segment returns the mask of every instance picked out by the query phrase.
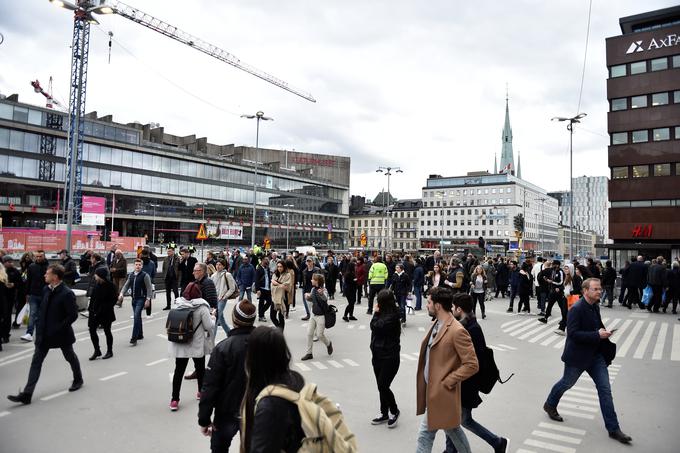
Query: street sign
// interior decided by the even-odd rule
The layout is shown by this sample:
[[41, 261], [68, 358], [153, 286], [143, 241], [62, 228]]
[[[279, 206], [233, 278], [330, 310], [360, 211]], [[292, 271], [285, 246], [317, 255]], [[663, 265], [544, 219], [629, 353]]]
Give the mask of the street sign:
[[205, 225], [203, 224], [201, 224], [197, 233], [196, 238], [198, 240], [206, 240], [208, 237], [206, 233]]

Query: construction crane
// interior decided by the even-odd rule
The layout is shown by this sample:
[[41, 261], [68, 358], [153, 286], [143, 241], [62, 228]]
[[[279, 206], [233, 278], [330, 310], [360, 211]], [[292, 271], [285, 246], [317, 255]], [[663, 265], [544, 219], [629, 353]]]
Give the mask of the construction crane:
[[[51, 181], [55, 179], [55, 163], [51, 158], [55, 157], [57, 146], [57, 139], [54, 135], [40, 134], [40, 154], [38, 180]], [[66, 111], [66, 107], [54, 98], [52, 94], [52, 78], [50, 75], [47, 93], [41, 86], [39, 80], [31, 81], [30, 83], [36, 93], [42, 94], [46, 99], [46, 107], [53, 110], [55, 105], [59, 106], [61, 111]], [[63, 116], [55, 112], [48, 112], [45, 116], [45, 127], [55, 130], [61, 130], [63, 123]]]
[[77, 0], [73, 3], [66, 0], [49, 0], [52, 4], [74, 11], [74, 24], [72, 42], [72, 55], [69, 102], [68, 129], [68, 152], [66, 162], [64, 217], [67, 224], [66, 245], [70, 252], [72, 241], [72, 227], [74, 223], [80, 223], [82, 204], [82, 160], [85, 108], [90, 31], [90, 25], [99, 23], [92, 14], [117, 14], [139, 24], [189, 46], [257, 77], [311, 102], [316, 102], [312, 95], [293, 87], [284, 81], [245, 63], [230, 53], [136, 8], [116, 0]]
[[54, 98], [52, 94], [52, 77], [50, 76], [48, 85], [48, 89], [49, 90], [45, 91], [40, 84], [39, 80], [31, 81], [30, 83], [36, 93], [42, 94], [46, 99], [46, 107], [50, 109], [54, 109], [55, 104], [63, 110], [67, 108]]

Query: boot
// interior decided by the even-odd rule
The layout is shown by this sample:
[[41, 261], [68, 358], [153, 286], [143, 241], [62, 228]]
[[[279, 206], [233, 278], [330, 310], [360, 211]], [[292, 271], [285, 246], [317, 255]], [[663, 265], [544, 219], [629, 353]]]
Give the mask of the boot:
[[108, 350], [106, 354], [102, 357], [103, 360], [108, 359], [112, 357], [113, 357], [113, 355], [112, 350]]
[[91, 361], [93, 361], [97, 359], [97, 358], [102, 356], [102, 354], [100, 350], [98, 349], [96, 350], [95, 350], [91, 357], [88, 359]]
[[8, 400], [9, 400], [16, 403], [21, 403], [25, 405], [31, 404], [31, 402], [32, 394], [27, 393], [23, 392], [20, 392], [16, 395], [9, 395], [7, 396]]

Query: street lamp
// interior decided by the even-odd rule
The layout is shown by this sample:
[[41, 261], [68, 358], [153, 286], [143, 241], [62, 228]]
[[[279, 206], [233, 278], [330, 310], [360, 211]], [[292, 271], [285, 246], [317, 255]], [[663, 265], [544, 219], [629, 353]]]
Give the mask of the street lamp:
[[[391, 200], [390, 189], [390, 178], [393, 170], [397, 173], [404, 173], [399, 167], [387, 167], [379, 166], [376, 172], [379, 173], [383, 173], [387, 176], [388, 184], [388, 195], [387, 193], [388, 200], [386, 201], [383, 192], [383, 202], [385, 218], [385, 223], [387, 220], [387, 203]], [[386, 240], [385, 242], [387, 251], [390, 251], [391, 247], [390, 248], [389, 233], [389, 229], [388, 227], [386, 234]], [[389, 226], [384, 225], [383, 231], [386, 229], [384, 228]]]
[[156, 216], [156, 208], [162, 206], [155, 204], [150, 204], [150, 205], [153, 209], [153, 213], [152, 232], [152, 244], [155, 244], [155, 236]]
[[546, 200], [545, 196], [541, 198], [536, 199], [541, 202], [541, 222], [539, 225], [540, 246], [541, 248], [541, 256], [545, 256], [544, 243], [544, 228], [545, 224], [544, 219], [544, 204]]
[[290, 250], [289, 245], [289, 238], [290, 218], [290, 208], [295, 206], [292, 204], [284, 204], [283, 207], [287, 208], [286, 211], [286, 219], [287, 223], [286, 234], [286, 250], [287, 254]]
[[255, 230], [256, 214], [257, 192], [257, 185], [258, 167], [260, 155], [259, 144], [259, 129], [260, 121], [273, 121], [273, 118], [269, 117], [265, 117], [263, 111], [259, 111], [252, 115], [241, 115], [242, 118], [252, 119], [256, 119], [256, 155], [254, 171], [253, 196], [253, 209], [251, 243], [251, 250], [254, 249], [255, 243]]
[[580, 120], [586, 116], [586, 113], [580, 113], [575, 116], [570, 118], [560, 117], [553, 117], [550, 121], [568, 122], [567, 129], [570, 133], [570, 205], [570, 246], [570, 259], [573, 260], [573, 204], [574, 200], [573, 191], [573, 123], [580, 123]]

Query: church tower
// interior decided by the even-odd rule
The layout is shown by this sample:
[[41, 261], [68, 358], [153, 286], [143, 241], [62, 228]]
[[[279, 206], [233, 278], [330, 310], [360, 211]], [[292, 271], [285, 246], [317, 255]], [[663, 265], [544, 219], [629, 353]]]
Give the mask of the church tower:
[[512, 130], [510, 124], [509, 114], [508, 95], [506, 90], [506, 105], [504, 126], [502, 134], [502, 148], [500, 164], [500, 172], [504, 173], [508, 172], [514, 175], [515, 171], [514, 157], [512, 143]]

